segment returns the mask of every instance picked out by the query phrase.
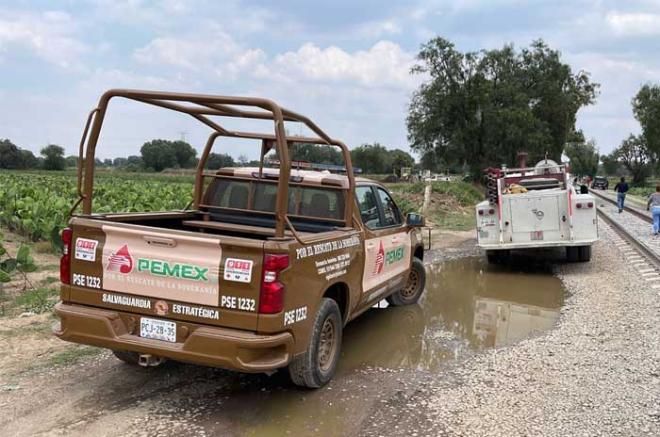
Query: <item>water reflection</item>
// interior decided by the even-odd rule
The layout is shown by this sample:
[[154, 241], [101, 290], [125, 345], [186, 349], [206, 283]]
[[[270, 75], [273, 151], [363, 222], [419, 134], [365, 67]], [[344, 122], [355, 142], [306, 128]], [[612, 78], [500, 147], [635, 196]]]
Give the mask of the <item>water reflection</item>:
[[541, 264], [517, 271], [490, 266], [481, 258], [461, 258], [427, 266], [427, 291], [418, 305], [406, 307], [374, 308], [347, 326], [339, 372], [345, 372], [363, 365], [397, 368], [433, 369], [445, 360], [458, 357], [464, 352], [511, 344], [538, 332], [550, 329], [557, 320], [564, 295], [564, 290], [559, 280], [553, 276], [548, 266]]

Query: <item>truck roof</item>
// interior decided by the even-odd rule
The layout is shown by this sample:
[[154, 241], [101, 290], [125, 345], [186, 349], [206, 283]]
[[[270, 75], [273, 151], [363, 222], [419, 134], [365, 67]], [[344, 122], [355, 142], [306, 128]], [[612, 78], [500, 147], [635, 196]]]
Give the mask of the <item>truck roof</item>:
[[[349, 186], [348, 176], [334, 173], [326, 171], [290, 169], [290, 178], [306, 184], [324, 186], [333, 186], [348, 190]], [[224, 175], [251, 178], [256, 178], [259, 173], [259, 167], [224, 167], [217, 171], [217, 175]], [[263, 177], [267, 179], [279, 179], [279, 168], [267, 168], [263, 167]], [[375, 183], [376, 181], [360, 177], [355, 178], [356, 183], [364, 182]]]

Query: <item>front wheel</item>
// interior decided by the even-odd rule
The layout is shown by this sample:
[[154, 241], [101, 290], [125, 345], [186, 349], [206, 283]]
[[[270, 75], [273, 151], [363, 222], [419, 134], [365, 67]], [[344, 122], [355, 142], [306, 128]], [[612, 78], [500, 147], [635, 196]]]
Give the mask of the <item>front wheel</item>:
[[386, 299], [389, 304], [395, 306], [400, 306], [413, 304], [417, 302], [421, 296], [424, 290], [426, 277], [423, 262], [418, 258], [413, 258], [413, 261], [407, 282], [403, 288], [389, 296]]
[[335, 373], [342, 342], [342, 319], [338, 305], [333, 299], [323, 298], [315, 318], [312, 331], [307, 349], [304, 353], [293, 358], [288, 368], [290, 377], [293, 383], [299, 386], [311, 388], [317, 388], [321, 387], [331, 380]]

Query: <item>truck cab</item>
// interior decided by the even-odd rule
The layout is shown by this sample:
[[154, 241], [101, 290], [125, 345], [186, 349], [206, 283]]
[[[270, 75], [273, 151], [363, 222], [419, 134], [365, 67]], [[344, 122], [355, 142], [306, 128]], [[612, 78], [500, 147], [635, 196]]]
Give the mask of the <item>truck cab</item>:
[[[293, 383], [308, 387], [321, 387], [334, 375], [341, 348], [343, 326], [385, 297], [393, 305], [416, 304], [424, 289], [423, 245], [420, 228], [425, 222], [419, 214], [402, 215], [386, 188], [376, 182], [355, 177], [346, 145], [329, 137], [309, 119], [263, 99], [111, 89], [90, 115], [80, 146], [79, 188], [83, 211], [73, 215], [62, 235], [65, 251], [60, 263], [61, 293], [55, 310], [61, 321], [53, 332], [63, 340], [109, 348], [124, 362], [152, 367], [170, 359], [246, 372], [270, 372], [287, 366]], [[92, 213], [94, 151], [109, 99], [122, 97], [193, 115], [212, 129], [198, 166], [191, 206], [185, 210], [154, 213]], [[260, 166], [205, 170], [205, 162], [218, 137], [261, 139]], [[289, 142], [308, 143], [339, 147], [346, 161], [341, 173], [293, 168], [287, 154]], [[230, 131], [207, 119], [208, 115], [266, 119], [274, 120], [275, 134]], [[316, 133], [317, 137], [288, 137], [281, 128], [286, 120], [303, 122]], [[279, 157], [276, 168], [269, 168], [264, 156], [275, 149]], [[255, 106], [269, 111], [244, 110], [243, 106]]]

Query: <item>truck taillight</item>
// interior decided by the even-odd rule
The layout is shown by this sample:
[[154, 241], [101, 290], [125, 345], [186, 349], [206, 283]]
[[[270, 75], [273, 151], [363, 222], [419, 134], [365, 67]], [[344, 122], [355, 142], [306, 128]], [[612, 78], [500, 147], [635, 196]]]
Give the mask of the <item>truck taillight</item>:
[[289, 267], [289, 258], [288, 254], [265, 254], [263, 266], [263, 271], [259, 304], [259, 313], [266, 314], [274, 314], [282, 311], [284, 298], [285, 286], [280, 280], [280, 273], [284, 270]]
[[577, 203], [576, 206], [577, 209], [588, 208], [593, 208], [594, 206], [593, 202], [589, 202], [585, 203]]
[[72, 230], [69, 228], [64, 228], [61, 234], [61, 238], [63, 245], [63, 254], [60, 260], [60, 281], [64, 284], [70, 284], [70, 258], [72, 238]]

